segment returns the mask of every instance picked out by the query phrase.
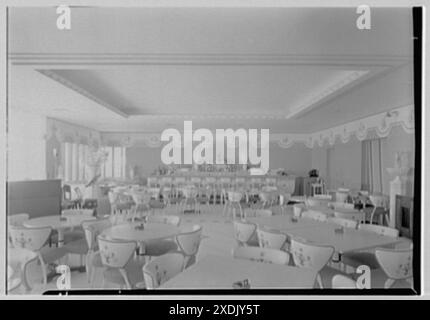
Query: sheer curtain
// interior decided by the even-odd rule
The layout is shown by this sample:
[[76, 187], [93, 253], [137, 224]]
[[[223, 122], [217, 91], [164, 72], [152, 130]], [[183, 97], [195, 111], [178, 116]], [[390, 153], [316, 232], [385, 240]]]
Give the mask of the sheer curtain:
[[369, 193], [383, 193], [382, 170], [381, 139], [374, 139], [370, 140], [366, 140], [362, 141], [362, 168], [361, 189], [369, 191]]

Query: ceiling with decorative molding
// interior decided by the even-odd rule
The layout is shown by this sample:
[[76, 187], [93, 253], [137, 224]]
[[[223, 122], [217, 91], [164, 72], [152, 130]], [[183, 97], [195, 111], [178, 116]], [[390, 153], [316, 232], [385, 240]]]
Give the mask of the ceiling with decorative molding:
[[274, 8], [257, 9], [195, 8], [72, 8], [72, 29], [65, 32], [57, 29], [55, 7], [47, 8], [11, 8], [9, 12], [9, 47], [10, 83], [9, 106], [105, 132], [158, 132], [171, 127], [181, 129], [184, 120], [193, 120], [195, 127], [218, 128], [268, 128], [277, 133], [312, 133], [413, 103], [412, 44], [412, 15], [409, 9], [372, 8], [372, 30], [356, 29], [356, 8], [331, 9], [311, 8], [284, 9]]

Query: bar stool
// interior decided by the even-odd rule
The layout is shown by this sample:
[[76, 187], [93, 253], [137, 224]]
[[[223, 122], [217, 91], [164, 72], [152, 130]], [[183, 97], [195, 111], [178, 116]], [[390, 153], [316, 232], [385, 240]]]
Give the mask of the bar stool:
[[244, 217], [244, 215], [242, 207], [240, 203], [241, 200], [243, 196], [242, 192], [234, 191], [228, 191], [227, 194], [227, 201], [224, 207], [223, 214], [224, 215], [228, 213], [231, 210], [234, 220], [236, 217], [236, 209], [238, 208], [240, 212], [240, 217]]

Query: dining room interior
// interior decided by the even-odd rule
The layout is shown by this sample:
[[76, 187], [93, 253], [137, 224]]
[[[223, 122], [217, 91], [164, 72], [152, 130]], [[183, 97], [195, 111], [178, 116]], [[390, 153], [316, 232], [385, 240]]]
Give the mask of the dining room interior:
[[[414, 209], [416, 152], [414, 81], [413, 13], [410, 8], [371, 8], [371, 28], [359, 28], [357, 8], [183, 8], [69, 7], [59, 12], [56, 7], [9, 7], [8, 12], [7, 201], [7, 294], [41, 294], [49, 290], [187, 290], [230, 290], [234, 293], [260, 289], [281, 290], [307, 289], [317, 294], [322, 289], [413, 289], [419, 273], [414, 262], [420, 234], [416, 227], [421, 215]], [[62, 29], [58, 26], [59, 17], [72, 22]], [[185, 127], [192, 122], [192, 132]]]

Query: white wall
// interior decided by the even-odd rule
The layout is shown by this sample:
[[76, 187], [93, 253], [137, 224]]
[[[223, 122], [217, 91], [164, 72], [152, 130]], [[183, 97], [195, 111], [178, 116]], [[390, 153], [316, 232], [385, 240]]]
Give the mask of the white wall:
[[[362, 155], [361, 142], [354, 138], [344, 145], [338, 141], [334, 146], [316, 147], [312, 149], [312, 167], [320, 170], [320, 176], [326, 180], [329, 188], [333, 189], [343, 187], [354, 189], [361, 189], [361, 167]], [[389, 136], [381, 139], [381, 152], [383, 188], [383, 193], [388, 194], [390, 181], [394, 178], [387, 173], [387, 168], [393, 167], [396, 152], [409, 152], [409, 166], [414, 167], [415, 151], [415, 136], [412, 134], [407, 134], [399, 125], [392, 128]], [[408, 193], [412, 194], [412, 189]]]
[[8, 180], [12, 181], [46, 179], [46, 152], [45, 154], [46, 144], [45, 138], [46, 130], [46, 117], [10, 108], [8, 116], [7, 147], [8, 175]]

